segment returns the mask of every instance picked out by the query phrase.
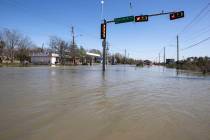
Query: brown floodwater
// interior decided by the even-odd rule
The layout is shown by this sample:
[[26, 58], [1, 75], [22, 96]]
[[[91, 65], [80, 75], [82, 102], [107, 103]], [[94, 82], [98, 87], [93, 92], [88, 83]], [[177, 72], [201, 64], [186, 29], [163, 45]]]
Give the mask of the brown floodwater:
[[131, 66], [109, 66], [106, 73], [102, 73], [101, 66], [87, 67], [89, 66], [79, 66], [75, 67], [40, 67], [18, 68], [0, 68], [0, 140], [210, 140], [210, 76], [197, 75], [190, 73], [180, 73], [178, 76], [175, 69], [163, 69], [162, 67], [138, 68]]

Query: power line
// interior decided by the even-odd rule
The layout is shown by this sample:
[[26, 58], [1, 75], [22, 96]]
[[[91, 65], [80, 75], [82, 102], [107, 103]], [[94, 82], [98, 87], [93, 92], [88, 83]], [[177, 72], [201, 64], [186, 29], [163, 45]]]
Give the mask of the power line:
[[186, 43], [196, 39], [200, 37], [202, 36], [200, 35], [203, 35], [207, 33], [209, 33], [210, 29], [210, 28], [208, 29], [203, 31], [197, 34], [191, 38], [187, 40], [184, 40], [183, 43]]
[[[201, 24], [197, 24], [203, 21], [201, 20], [204, 19], [208, 20], [205, 22], [208, 22], [209, 19], [207, 18], [209, 15], [209, 11], [206, 11], [206, 13], [203, 17], [202, 15], [202, 19], [199, 20], [197, 21], [199, 22], [194, 22], [196, 23], [191, 26], [192, 29], [193, 25], [194, 25], [194, 28], [193, 29], [197, 27], [200, 27]], [[206, 30], [204, 29], [209, 28], [209, 24], [208, 27], [203, 28], [198, 31], [192, 31], [190, 32], [189, 28], [190, 29], [189, 27], [188, 30], [187, 30], [184, 32], [185, 34], [182, 34], [182, 37], [186, 37], [189, 36], [189, 33], [191, 36], [195, 34], [190, 33], [193, 32], [196, 32], [194, 33], [201, 32], [203, 31], [201, 30]], [[188, 34], [186, 34], [187, 32]], [[197, 26], [196, 27], [196, 25], [197, 25]]]
[[[179, 34], [181, 34], [185, 31], [190, 28], [190, 25], [191, 27], [193, 23], [209, 8], [210, 3], [209, 3], [202, 9], [201, 10], [193, 19], [193, 20], [182, 29]], [[208, 10], [207, 12], [209, 12]]]
[[[199, 17], [202, 18], [202, 19], [206, 16], [208, 16], [209, 10], [208, 10], [210, 3], [206, 4], [208, 5], [205, 5], [203, 9], [201, 9], [201, 11], [194, 17], [192, 21], [185, 26], [178, 34], [182, 34], [184, 32], [188, 29], [190, 29], [191, 26], [192, 28], [193, 23], [199, 19]], [[204, 13], [205, 14], [201, 17], [200, 16]], [[174, 39], [172, 39], [168, 42], [170, 42]], [[201, 21], [200, 19], [199, 21]], [[166, 46], [168, 46], [167, 44]]]
[[197, 43], [191, 45], [185, 48], [181, 49], [181, 51], [182, 51], [192, 48], [201, 44], [209, 40], [210, 40], [210, 37], [205, 38], [207, 39], [202, 40]]
[[[197, 23], [199, 22], [202, 21], [197, 19], [202, 19], [207, 16], [208, 16], [209, 11], [208, 9], [210, 5], [210, 3], [208, 3], [208, 4], [203, 7], [205, 8], [202, 8], [200, 12], [193, 18], [191, 22], [186, 25], [180, 32], [179, 34], [183, 34], [181, 33], [185, 32], [190, 29], [193, 25], [193, 24], [196, 25], [193, 23]], [[190, 46], [183, 49], [181, 50], [185, 50], [191, 48], [200, 44], [208, 40], [205, 39], [195, 44], [191, 45]], [[207, 31], [205, 29], [207, 28], [203, 28], [205, 31], [205, 32], [203, 31], [202, 33], [206, 33]], [[195, 21], [199, 21], [197, 22]], [[208, 28], [210, 27], [206, 27]], [[188, 39], [187, 41], [189, 41]], [[200, 36], [200, 33], [199, 34]]]

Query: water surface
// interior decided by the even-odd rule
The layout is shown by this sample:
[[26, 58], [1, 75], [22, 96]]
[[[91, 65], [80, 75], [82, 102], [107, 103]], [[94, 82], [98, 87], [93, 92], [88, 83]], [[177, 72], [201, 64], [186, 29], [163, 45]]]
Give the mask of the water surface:
[[0, 139], [3, 140], [84, 140], [199, 140], [210, 140], [210, 77], [183, 73], [178, 76], [176, 71], [172, 69], [164, 69], [161, 67], [139, 68], [132, 66], [116, 66], [108, 67], [106, 73], [101, 72], [101, 66], [88, 67], [84, 66], [76, 67], [41, 67], [19, 68], [0, 68]]

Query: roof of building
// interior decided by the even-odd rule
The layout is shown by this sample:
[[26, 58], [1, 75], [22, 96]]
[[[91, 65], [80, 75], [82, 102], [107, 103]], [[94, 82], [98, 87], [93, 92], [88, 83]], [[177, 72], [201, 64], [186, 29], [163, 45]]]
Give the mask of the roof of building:
[[86, 52], [86, 55], [98, 57], [100, 57], [100, 54], [90, 53], [91, 52]]
[[59, 57], [59, 54], [53, 53], [34, 53], [30, 56], [33, 57]]

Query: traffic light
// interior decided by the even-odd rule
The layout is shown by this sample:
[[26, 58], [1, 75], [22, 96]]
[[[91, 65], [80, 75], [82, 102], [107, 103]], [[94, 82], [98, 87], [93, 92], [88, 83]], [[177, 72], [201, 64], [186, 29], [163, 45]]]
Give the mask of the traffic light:
[[175, 12], [170, 14], [170, 20], [174, 20], [177, 19], [185, 17], [184, 16], [184, 11], [179, 11], [181, 12]]
[[135, 22], [147, 22], [148, 20], [148, 15], [143, 15], [139, 16], [135, 16]]
[[102, 23], [104, 24], [101, 24], [101, 39], [106, 39], [106, 23]]

